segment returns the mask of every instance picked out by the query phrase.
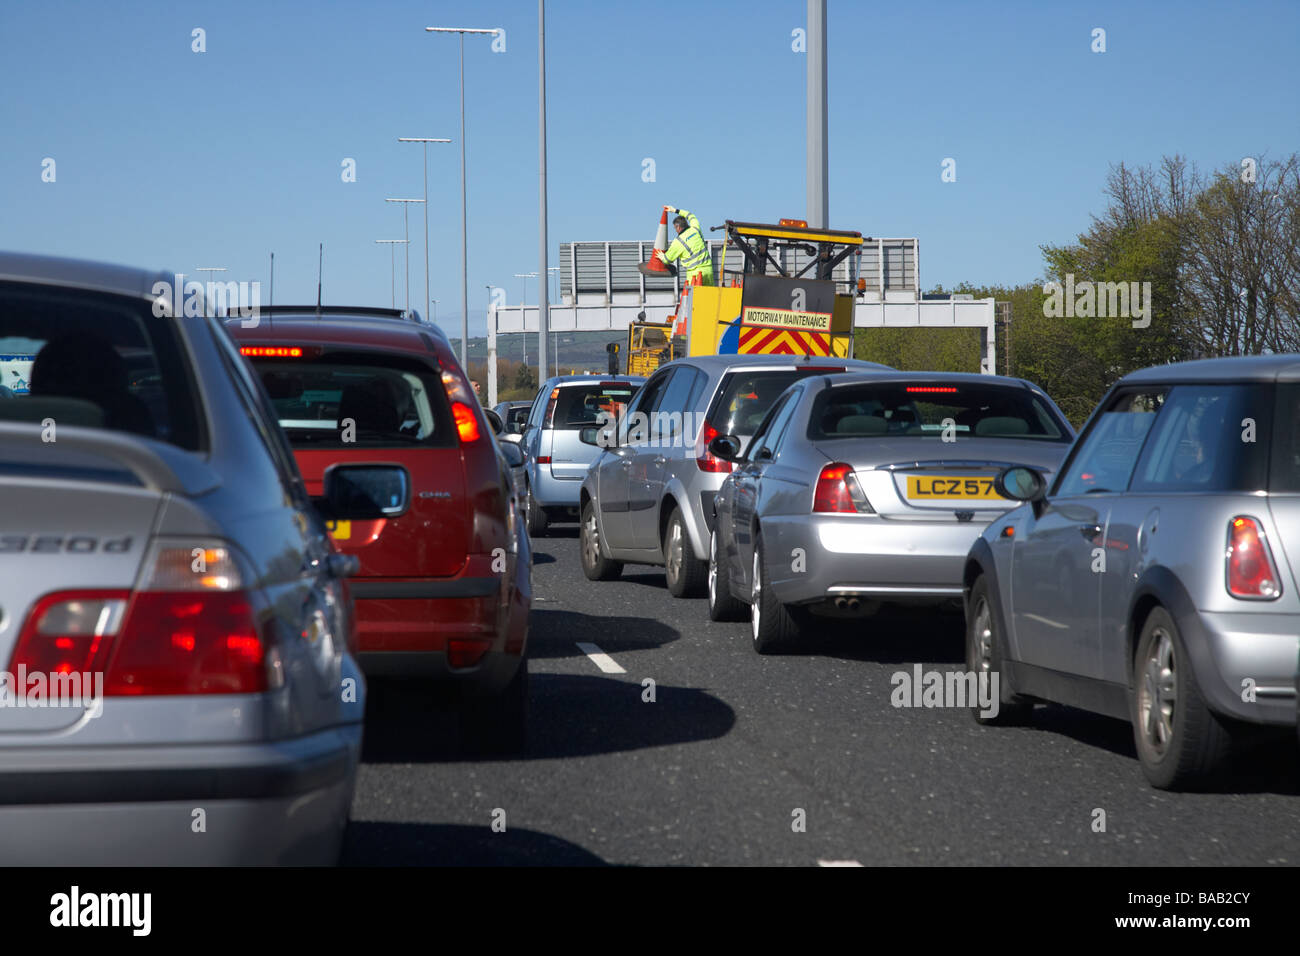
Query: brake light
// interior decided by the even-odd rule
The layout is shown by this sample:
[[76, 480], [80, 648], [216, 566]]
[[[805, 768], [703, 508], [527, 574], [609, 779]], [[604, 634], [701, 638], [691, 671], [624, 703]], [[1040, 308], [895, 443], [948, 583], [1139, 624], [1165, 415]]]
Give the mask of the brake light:
[[180, 545], [156, 542], [146, 560], [145, 589], [133, 595], [127, 591], [59, 592], [41, 599], [28, 617], [13, 654], [11, 669], [45, 673], [102, 672], [105, 696], [131, 696], [261, 692], [283, 683], [278, 654], [263, 638], [251, 595], [241, 589], [244, 582], [231, 550], [217, 542]]
[[713, 455], [708, 449], [709, 443], [721, 433], [710, 424], [706, 423], [701, 431], [702, 453], [696, 458], [698, 470], [708, 473], [730, 473], [732, 469], [732, 463]]
[[549, 430], [553, 425], [553, 418], [556, 407], [560, 389], [556, 386], [551, 392], [548, 401], [542, 427]]
[[1272, 600], [1281, 596], [1281, 586], [1275, 563], [1264, 533], [1258, 521], [1250, 516], [1236, 516], [1230, 522], [1228, 532], [1228, 545], [1226, 553], [1227, 586], [1230, 593], [1237, 598]]
[[453, 369], [442, 369], [441, 379], [451, 407], [453, 418], [461, 444], [478, 442], [481, 436], [477, 414], [474, 408], [476, 403], [463, 376]]
[[954, 387], [926, 386], [906, 386], [905, 391], [909, 393], [934, 393], [953, 394], [958, 392], [958, 388]]
[[846, 371], [846, 367], [822, 366], [815, 366], [807, 365], [801, 367], [801, 371], [820, 373], [842, 373]]
[[303, 356], [303, 350], [299, 347], [274, 347], [252, 346], [242, 346], [239, 350], [242, 356], [257, 358], [298, 358]]
[[853, 466], [843, 463], [833, 463], [823, 467], [819, 476], [814, 495], [813, 513], [874, 513], [854, 474]]
[[120, 629], [130, 595], [129, 591], [65, 591], [44, 596], [33, 608], [18, 639], [9, 669], [10, 673], [18, 674], [23, 666], [29, 674], [68, 674], [103, 671], [114, 640]]

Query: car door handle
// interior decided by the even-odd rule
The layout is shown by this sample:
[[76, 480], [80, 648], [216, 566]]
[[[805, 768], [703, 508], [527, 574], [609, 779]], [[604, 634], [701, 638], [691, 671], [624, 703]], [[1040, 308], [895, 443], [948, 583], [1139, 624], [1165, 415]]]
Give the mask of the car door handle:
[[1086, 539], [1090, 541], [1102, 533], [1103, 529], [1099, 525], [1093, 524], [1086, 524], [1079, 527], [1081, 535]]

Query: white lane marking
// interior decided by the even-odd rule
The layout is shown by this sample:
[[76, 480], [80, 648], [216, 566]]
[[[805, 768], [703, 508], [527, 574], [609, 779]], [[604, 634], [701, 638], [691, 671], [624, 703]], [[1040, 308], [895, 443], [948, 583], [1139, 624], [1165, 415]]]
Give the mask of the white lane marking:
[[819, 867], [862, 867], [861, 863], [855, 860], [818, 860]]
[[596, 645], [592, 643], [577, 642], [577, 646], [603, 673], [618, 674], [626, 673], [625, 669], [616, 663], [610, 656], [606, 654]]

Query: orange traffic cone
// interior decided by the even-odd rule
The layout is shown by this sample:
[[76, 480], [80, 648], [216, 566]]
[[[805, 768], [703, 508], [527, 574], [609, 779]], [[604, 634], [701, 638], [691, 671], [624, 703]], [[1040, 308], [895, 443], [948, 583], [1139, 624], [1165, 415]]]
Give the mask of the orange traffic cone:
[[652, 254], [648, 262], [638, 265], [639, 272], [647, 276], [672, 276], [676, 274], [676, 268], [664, 260], [663, 254], [667, 249], [668, 244], [667, 231], [667, 207], [663, 207]]

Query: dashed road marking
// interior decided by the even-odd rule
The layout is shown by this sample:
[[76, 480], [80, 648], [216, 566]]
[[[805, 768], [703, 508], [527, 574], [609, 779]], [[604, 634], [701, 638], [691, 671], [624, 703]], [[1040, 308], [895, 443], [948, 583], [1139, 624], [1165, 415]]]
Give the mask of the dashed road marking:
[[604, 673], [617, 674], [626, 673], [625, 669], [616, 663], [610, 656], [606, 654], [596, 645], [592, 643], [578, 642], [576, 646]]
[[861, 863], [855, 860], [818, 860], [818, 866], [823, 867], [862, 867]]

